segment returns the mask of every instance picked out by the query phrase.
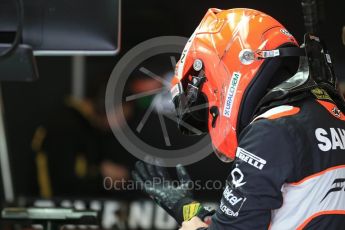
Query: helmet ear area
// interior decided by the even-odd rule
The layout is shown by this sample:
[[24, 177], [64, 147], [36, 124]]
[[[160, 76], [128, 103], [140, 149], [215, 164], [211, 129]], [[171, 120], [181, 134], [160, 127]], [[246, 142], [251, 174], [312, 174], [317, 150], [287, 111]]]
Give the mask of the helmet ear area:
[[239, 112], [237, 124], [237, 134], [239, 135], [242, 129], [250, 123], [254, 115], [256, 108], [260, 101], [265, 95], [268, 91], [289, 78], [295, 74], [298, 68], [299, 57], [278, 57], [274, 58], [265, 60], [245, 91], [240, 107]]

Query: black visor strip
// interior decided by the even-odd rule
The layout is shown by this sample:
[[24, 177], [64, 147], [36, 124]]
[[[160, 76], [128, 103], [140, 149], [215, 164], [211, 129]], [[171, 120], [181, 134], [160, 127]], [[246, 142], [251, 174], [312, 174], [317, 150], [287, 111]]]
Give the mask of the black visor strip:
[[278, 49], [280, 53], [279, 57], [284, 57], [301, 56], [306, 56], [305, 50], [304, 48], [294, 47], [286, 47], [284, 48], [280, 48]]

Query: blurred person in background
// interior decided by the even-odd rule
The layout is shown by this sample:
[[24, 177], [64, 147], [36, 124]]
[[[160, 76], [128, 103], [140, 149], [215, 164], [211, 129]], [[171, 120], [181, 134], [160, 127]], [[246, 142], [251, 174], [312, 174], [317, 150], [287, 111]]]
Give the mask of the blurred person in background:
[[[106, 81], [97, 79], [88, 84], [87, 95], [85, 99], [77, 99], [70, 96], [65, 99], [65, 106], [57, 113], [37, 128], [32, 141], [32, 148], [36, 155], [37, 177], [40, 196], [44, 198], [59, 197], [102, 196], [106, 194], [105, 186], [112, 186], [111, 192], [116, 188], [121, 188], [121, 184], [126, 182], [129, 177], [129, 170], [126, 165], [130, 165], [130, 158], [127, 153], [117, 141], [111, 132], [106, 115], [104, 101], [105, 97]], [[131, 108], [128, 104], [117, 109], [123, 109], [124, 115], [129, 117], [131, 114]], [[117, 119], [115, 112], [112, 119]], [[108, 185], [103, 183], [110, 183], [113, 185]]]

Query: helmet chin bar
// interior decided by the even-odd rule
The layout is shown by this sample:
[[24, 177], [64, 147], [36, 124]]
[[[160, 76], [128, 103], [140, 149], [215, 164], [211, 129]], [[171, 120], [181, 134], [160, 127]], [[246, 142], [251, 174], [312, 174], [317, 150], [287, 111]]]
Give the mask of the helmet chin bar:
[[[344, 102], [336, 89], [336, 79], [331, 59], [327, 49], [322, 41], [317, 37], [310, 34], [305, 34], [303, 47], [305, 51], [305, 55], [295, 55], [300, 57], [299, 69], [295, 75], [277, 86], [268, 92], [259, 103], [256, 109], [256, 114], [264, 107], [270, 103], [276, 101], [281, 101], [285, 100], [290, 101], [302, 100], [301, 93], [310, 91], [310, 90], [318, 87], [327, 91], [335, 101], [341, 110], [345, 109]], [[276, 57], [283, 56], [285, 55], [273, 56]], [[275, 51], [270, 53], [274, 55]], [[265, 58], [271, 58], [270, 56]]]
[[217, 150], [217, 149], [214, 145], [213, 148], [214, 152], [219, 159], [223, 162], [226, 163], [230, 163], [234, 161], [235, 160], [228, 157], [223, 153]]

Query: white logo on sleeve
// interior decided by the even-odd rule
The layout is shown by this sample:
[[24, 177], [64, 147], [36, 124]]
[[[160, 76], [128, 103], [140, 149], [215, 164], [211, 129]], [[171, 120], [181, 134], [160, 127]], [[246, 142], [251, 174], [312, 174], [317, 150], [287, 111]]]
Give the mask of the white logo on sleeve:
[[264, 169], [262, 168], [266, 165], [267, 161], [249, 152], [242, 148], [238, 147], [236, 153], [236, 157], [247, 163], [260, 170]]
[[239, 196], [237, 196], [235, 195], [232, 189], [229, 188], [229, 186], [226, 186], [226, 188], [223, 193], [224, 198], [233, 206], [237, 205], [238, 203], [242, 201], [243, 202], [247, 199]]
[[224, 106], [223, 113], [224, 116], [229, 118], [231, 114], [231, 111], [235, 97], [238, 85], [240, 80], [241, 75], [242, 74], [238, 72], [234, 72], [231, 79], [228, 89], [226, 99]]
[[226, 186], [225, 191], [224, 189], [222, 200], [221, 198], [220, 210], [227, 215], [237, 217], [243, 205], [247, 198], [242, 195], [237, 191], [233, 189], [232, 189], [228, 186]]
[[220, 206], [220, 210], [224, 213], [229, 216], [237, 217], [239, 214], [239, 212], [235, 212], [231, 209], [228, 207], [221, 201]]
[[247, 182], [243, 182], [244, 176], [242, 172], [239, 168], [238, 169], [236, 164], [236, 168], [233, 169], [231, 173], [232, 179], [232, 183], [236, 188], [239, 187], [240, 187], [246, 183]]

